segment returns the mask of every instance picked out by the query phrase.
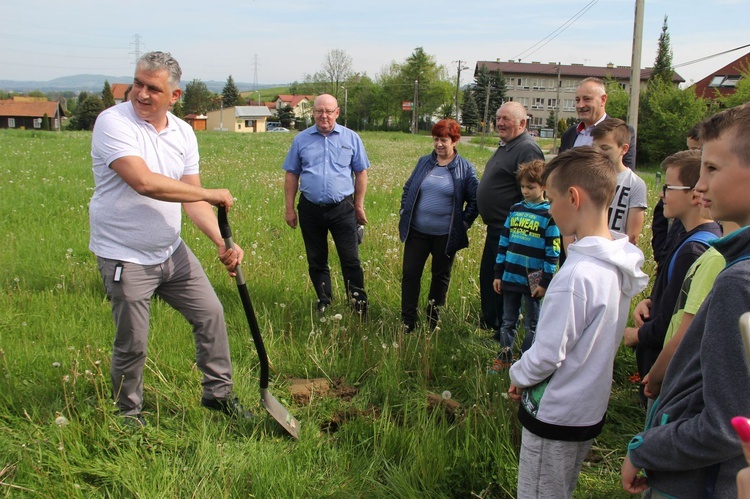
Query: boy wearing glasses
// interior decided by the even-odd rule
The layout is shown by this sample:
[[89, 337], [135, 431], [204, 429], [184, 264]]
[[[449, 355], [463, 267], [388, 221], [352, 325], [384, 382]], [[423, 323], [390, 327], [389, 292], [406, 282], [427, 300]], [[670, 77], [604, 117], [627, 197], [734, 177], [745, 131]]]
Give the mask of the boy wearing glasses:
[[[682, 151], [670, 156], [663, 161], [662, 166], [666, 176], [661, 195], [663, 201], [665, 217], [679, 219], [685, 227], [686, 232], [677, 243], [665, 261], [666, 268], [658, 272], [650, 297], [641, 301], [635, 308], [632, 316], [637, 327], [629, 327], [625, 329], [624, 341], [626, 346], [636, 347], [636, 358], [640, 376], [646, 376], [662, 349], [667, 329], [685, 276], [689, 268], [707, 249], [709, 240], [721, 237], [722, 231], [718, 223], [704, 216], [701, 212], [701, 197], [693, 191], [700, 176], [701, 156], [700, 151]], [[641, 396], [644, 403], [643, 387], [641, 385]]]

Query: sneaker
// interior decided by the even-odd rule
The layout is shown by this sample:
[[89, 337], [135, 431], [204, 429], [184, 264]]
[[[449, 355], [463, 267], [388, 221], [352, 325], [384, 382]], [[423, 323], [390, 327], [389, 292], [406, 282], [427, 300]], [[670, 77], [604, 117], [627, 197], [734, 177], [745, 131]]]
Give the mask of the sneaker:
[[139, 413], [134, 415], [122, 415], [120, 421], [122, 427], [129, 429], [137, 430], [141, 429], [147, 425], [146, 419]]
[[201, 397], [201, 405], [210, 410], [221, 412], [231, 417], [235, 417], [239, 419], [253, 419], [254, 415], [249, 411], [245, 409], [236, 396], [231, 396], [226, 399], [220, 399]]
[[318, 300], [316, 307], [317, 312], [321, 315], [324, 314], [329, 304], [329, 303]]

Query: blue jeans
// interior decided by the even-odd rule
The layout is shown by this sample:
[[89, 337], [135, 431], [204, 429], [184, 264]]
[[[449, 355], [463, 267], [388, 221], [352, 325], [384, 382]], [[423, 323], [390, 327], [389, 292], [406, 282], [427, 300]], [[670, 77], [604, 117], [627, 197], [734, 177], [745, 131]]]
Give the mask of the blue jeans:
[[501, 352], [505, 351], [512, 354], [513, 347], [517, 331], [517, 326], [519, 311], [521, 305], [522, 299], [525, 304], [524, 311], [524, 328], [526, 333], [524, 339], [521, 349], [522, 352], [526, 352], [533, 343], [539, 315], [540, 299], [531, 297], [530, 293], [526, 293], [511, 291], [502, 291], [503, 303], [503, 313], [502, 324], [500, 330], [500, 336]]

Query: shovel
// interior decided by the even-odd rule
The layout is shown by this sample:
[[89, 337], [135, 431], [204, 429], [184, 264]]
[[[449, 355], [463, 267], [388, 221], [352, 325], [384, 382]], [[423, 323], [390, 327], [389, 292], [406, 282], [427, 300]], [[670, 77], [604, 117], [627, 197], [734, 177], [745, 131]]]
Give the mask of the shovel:
[[[295, 439], [299, 439], [299, 423], [275, 398], [268, 390], [269, 378], [269, 364], [267, 355], [255, 314], [240, 265], [234, 269], [237, 285], [243, 306], [251, 331], [260, 362], [260, 391], [262, 404], [270, 415]], [[227, 214], [224, 206], [218, 206], [218, 222], [221, 234], [228, 249], [234, 249], [231, 229], [227, 219]]]

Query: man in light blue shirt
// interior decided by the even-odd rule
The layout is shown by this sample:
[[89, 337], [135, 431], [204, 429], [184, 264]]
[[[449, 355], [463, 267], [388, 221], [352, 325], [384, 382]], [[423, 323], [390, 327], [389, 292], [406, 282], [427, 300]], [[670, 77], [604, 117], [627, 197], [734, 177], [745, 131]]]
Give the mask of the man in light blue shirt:
[[[364, 226], [367, 222], [364, 207], [364, 201], [367, 185], [367, 169], [370, 164], [360, 138], [354, 131], [335, 123], [340, 111], [336, 100], [332, 95], [324, 94], [315, 99], [313, 107], [315, 125], [301, 132], [295, 137], [283, 165], [285, 173], [285, 221], [293, 229], [300, 225], [307, 256], [310, 276], [317, 294], [317, 311], [323, 313], [332, 300], [330, 269], [328, 263], [328, 231], [332, 235], [342, 266], [342, 272], [348, 297], [353, 304], [355, 311], [366, 317], [367, 299], [364, 287], [364, 277], [358, 253], [358, 225]], [[298, 189], [301, 193], [296, 211], [294, 205]]]

